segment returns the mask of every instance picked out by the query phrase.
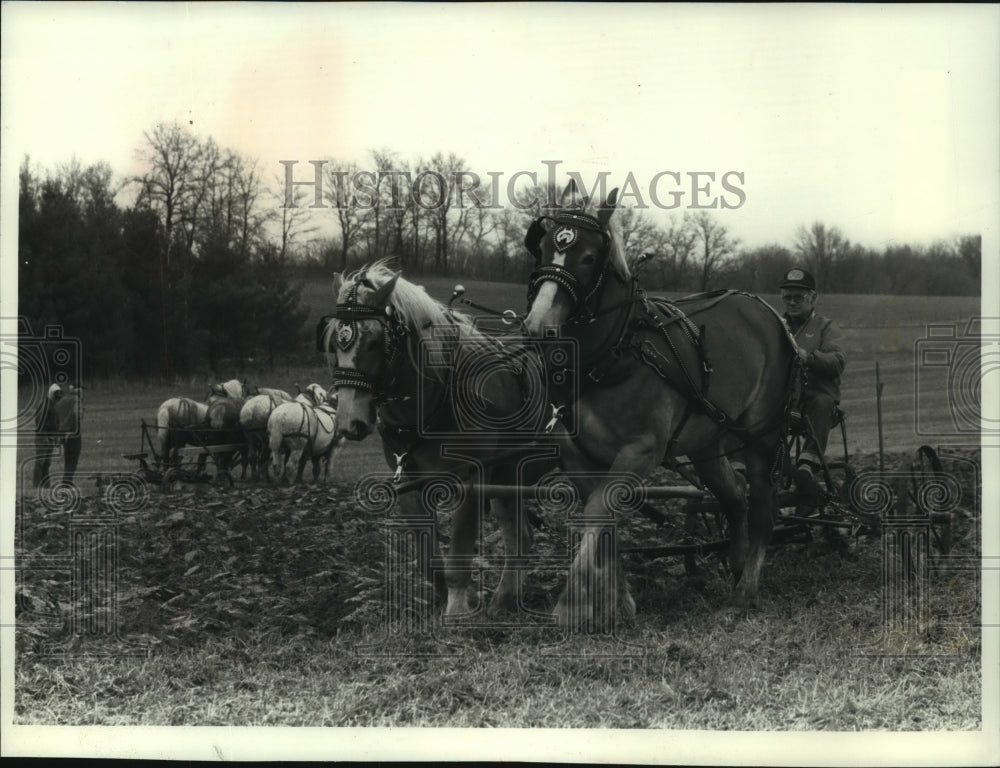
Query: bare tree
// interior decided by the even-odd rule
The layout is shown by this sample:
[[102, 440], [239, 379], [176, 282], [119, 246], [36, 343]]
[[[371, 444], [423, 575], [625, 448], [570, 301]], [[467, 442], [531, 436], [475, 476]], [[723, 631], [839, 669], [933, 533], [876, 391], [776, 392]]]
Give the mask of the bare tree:
[[151, 132], [144, 133], [145, 146], [137, 152], [138, 159], [146, 164], [148, 169], [145, 173], [131, 179], [140, 186], [139, 199], [140, 203], [147, 205], [159, 215], [163, 229], [163, 264], [169, 269], [172, 248], [176, 230], [184, 208], [190, 201], [197, 183], [197, 167], [200, 157], [200, 149], [198, 139], [175, 122], [168, 124], [158, 123]]
[[359, 169], [355, 163], [340, 166], [334, 161], [330, 161], [329, 180], [325, 194], [327, 201], [335, 211], [340, 230], [340, 270], [345, 271], [348, 266], [348, 257], [363, 233], [368, 211], [357, 205], [352, 188], [352, 180]]
[[982, 239], [981, 235], [964, 235], [959, 238], [956, 248], [958, 255], [967, 268], [971, 277], [975, 280], [977, 284], [981, 281], [982, 259]]
[[434, 266], [440, 272], [447, 272], [452, 248], [451, 237], [453, 232], [451, 211], [455, 202], [454, 197], [455, 182], [458, 175], [467, 170], [465, 160], [452, 153], [446, 157], [439, 152], [434, 155], [418, 175], [419, 187], [413, 191], [421, 206], [425, 208], [428, 221], [434, 233], [435, 239]]
[[617, 215], [618, 225], [620, 229], [627, 262], [632, 266], [647, 253], [654, 253], [657, 245], [657, 227], [640, 209], [633, 207], [620, 209]]
[[712, 279], [718, 271], [734, 254], [739, 240], [730, 237], [727, 228], [720, 224], [706, 211], [701, 211], [690, 219], [696, 239], [696, 247], [695, 254], [700, 264], [699, 290], [706, 291]]
[[795, 250], [813, 272], [820, 286], [826, 286], [833, 272], [834, 265], [850, 253], [851, 244], [837, 227], [829, 227], [821, 222], [815, 222], [808, 227], [800, 227], [797, 232]]
[[268, 215], [268, 221], [277, 226], [279, 238], [279, 259], [284, 262], [290, 250], [297, 244], [304, 242], [308, 243], [318, 227], [313, 221], [311, 213], [304, 205], [309, 193], [300, 187], [293, 187], [291, 194], [293, 207], [286, 207], [286, 194], [284, 177], [275, 175], [274, 186], [268, 189], [268, 197], [275, 203]]

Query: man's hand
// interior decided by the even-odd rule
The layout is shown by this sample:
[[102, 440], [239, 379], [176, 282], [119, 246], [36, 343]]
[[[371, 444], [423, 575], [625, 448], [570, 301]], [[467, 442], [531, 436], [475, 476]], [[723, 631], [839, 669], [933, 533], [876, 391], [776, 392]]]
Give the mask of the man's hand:
[[802, 348], [798, 348], [796, 351], [798, 359], [800, 360], [803, 365], [807, 365], [809, 361], [810, 353], [806, 350]]

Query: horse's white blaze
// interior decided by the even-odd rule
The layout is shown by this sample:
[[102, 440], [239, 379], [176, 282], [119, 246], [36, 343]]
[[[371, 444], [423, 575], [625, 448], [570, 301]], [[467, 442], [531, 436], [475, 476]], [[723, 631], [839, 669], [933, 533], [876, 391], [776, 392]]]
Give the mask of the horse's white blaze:
[[[349, 435], [352, 422], [360, 421], [372, 427], [370, 423], [371, 405], [371, 393], [360, 391], [353, 387], [346, 387], [337, 389], [336, 426], [338, 434]], [[336, 353], [328, 353], [328, 360], [341, 368], [358, 370], [357, 353], [361, 338], [368, 333], [380, 331], [380, 322], [366, 319], [358, 322], [354, 341], [348, 349], [337, 348]], [[336, 326], [332, 331], [331, 339], [335, 339], [338, 330]]]
[[[370, 421], [371, 407], [371, 393], [357, 390], [351, 386], [338, 390], [338, 405], [336, 411], [336, 418], [337, 432], [354, 437], [351, 432], [352, 423], [359, 421], [364, 423], [371, 427]], [[363, 437], [363, 434], [356, 437]]]
[[[550, 327], [560, 326], [563, 319], [554, 317], [554, 305], [559, 286], [551, 280], [545, 280], [541, 284], [528, 315], [525, 319], [526, 327], [530, 335], [541, 335], [545, 328]], [[558, 266], [565, 266], [565, 253], [556, 253], [551, 263]]]

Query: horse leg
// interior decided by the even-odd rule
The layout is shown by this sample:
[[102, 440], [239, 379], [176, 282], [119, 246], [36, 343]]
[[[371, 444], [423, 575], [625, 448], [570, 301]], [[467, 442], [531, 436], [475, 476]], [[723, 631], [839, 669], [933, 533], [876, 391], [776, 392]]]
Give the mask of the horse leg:
[[82, 438], [78, 436], [66, 438], [64, 449], [65, 450], [64, 461], [65, 480], [72, 484], [75, 472], [77, 468], [82, 446]]
[[52, 442], [50, 438], [44, 438], [44, 442], [39, 446], [36, 463], [35, 462], [33, 477], [35, 487], [44, 488], [49, 486], [49, 478], [51, 459], [54, 451]]
[[515, 611], [521, 584], [520, 570], [510, 566], [510, 560], [519, 555], [524, 555], [531, 550], [532, 536], [526, 517], [522, 515], [520, 521], [513, 505], [503, 499], [491, 499], [491, 512], [501, 528], [504, 542], [504, 558], [503, 569], [499, 583], [488, 608], [488, 615], [493, 616], [506, 611]]
[[466, 482], [465, 497], [453, 516], [451, 541], [448, 554], [445, 559], [445, 577], [448, 594], [445, 615], [467, 614], [476, 608], [471, 591], [471, 561], [480, 526], [479, 502], [478, 496]]
[[[620, 606], [628, 618], [635, 616], [635, 605], [618, 561], [617, 543], [614, 537], [615, 518], [614, 493], [608, 493], [616, 479], [613, 475], [629, 473], [641, 477], [649, 474], [662, 460], [662, 447], [654, 434], [647, 434], [621, 448], [604, 480], [599, 472], [594, 473], [594, 486], [587, 496], [582, 519], [587, 522], [579, 533], [579, 550], [569, 569], [567, 585], [557, 603], [555, 613], [560, 626], [574, 628], [583, 624], [594, 626], [595, 619], [606, 629], [613, 627], [616, 610]], [[580, 482], [580, 492], [585, 493], [585, 484]]]
[[329, 472], [333, 447], [333, 443], [331, 443], [320, 457], [320, 461], [322, 472], [322, 479], [324, 484], [328, 484], [329, 480]]
[[261, 435], [256, 435], [253, 442], [255, 452], [252, 467], [254, 474], [254, 479], [259, 482], [262, 478], [262, 474], [264, 480], [268, 480], [268, 466], [270, 459], [269, 445], [266, 439], [262, 439]]
[[275, 478], [276, 482], [280, 483], [284, 474], [284, 465], [286, 458], [284, 454], [284, 448], [282, 438], [275, 432], [269, 434], [269, 445]]
[[309, 459], [307, 451], [303, 441], [299, 438], [295, 438], [295, 445], [290, 452], [290, 458], [292, 463], [296, 468], [295, 484], [298, 484], [302, 482], [305, 466]]
[[312, 478], [313, 484], [318, 484], [321, 469], [320, 465], [322, 460], [322, 456], [311, 456]]
[[271, 450], [268, 443], [264, 442], [259, 444], [258, 463], [258, 480], [262, 479], [266, 482], [270, 482], [271, 478], [270, 476], [271, 458]]
[[735, 584], [739, 583], [744, 570], [748, 547], [747, 518], [747, 504], [744, 485], [727, 458], [716, 452], [722, 448], [716, 445], [712, 450], [713, 455], [709, 458], [703, 459], [691, 457], [698, 475], [715, 497], [726, 517], [730, 541], [729, 556], [729, 565]]
[[567, 576], [567, 583], [558, 601], [554, 612], [560, 626], [574, 630], [581, 629], [605, 633], [613, 629], [618, 608], [622, 609], [626, 617], [635, 617], [635, 605], [618, 562], [617, 543], [614, 537], [615, 520], [614, 511], [607, 505], [605, 496], [611, 483], [601, 481], [587, 499], [582, 518], [588, 522], [582, 529], [570, 535], [580, 544]]
[[747, 451], [747, 467], [750, 485], [749, 514], [749, 550], [742, 576], [736, 585], [734, 600], [736, 607], [744, 610], [757, 604], [759, 595], [759, 581], [767, 549], [772, 534], [777, 505], [776, 490], [771, 480], [771, 466], [773, 458], [757, 451]]

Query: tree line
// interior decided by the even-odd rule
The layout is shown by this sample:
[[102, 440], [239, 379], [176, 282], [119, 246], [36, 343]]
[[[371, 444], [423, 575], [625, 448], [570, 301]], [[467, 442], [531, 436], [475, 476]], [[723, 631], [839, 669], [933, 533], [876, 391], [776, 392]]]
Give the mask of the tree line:
[[[369, 167], [329, 160], [314, 164], [324, 175], [321, 208], [308, 185], [289, 185], [282, 169], [265, 175], [257, 162], [173, 122], [147, 130], [135, 154], [139, 173], [120, 179], [106, 162], [84, 167], [75, 159], [52, 170], [36, 169], [26, 157], [19, 171], [19, 311], [37, 332], [54, 323], [84, 341], [85, 376], [173, 377], [202, 372], [214, 374], [312, 359], [300, 278], [311, 273], [325, 276], [391, 255], [407, 273], [469, 276], [524, 283], [533, 266], [522, 245], [527, 226], [554, 190], [532, 186], [522, 191], [530, 206], [503, 205], [487, 185], [471, 191], [461, 186], [470, 169], [462, 157], [441, 153], [408, 162], [389, 150], [372, 150]], [[803, 264], [814, 271], [825, 293], [979, 294], [982, 239], [972, 234], [930, 246], [892, 245], [878, 251], [852, 244], [840, 230], [820, 222], [801, 227], [793, 244], [745, 248], [710, 210], [689, 211], [657, 221], [645, 210], [624, 208], [618, 213], [626, 254], [648, 289], [690, 292], [725, 286], [771, 293], [790, 264]], [[360, 172], [368, 181], [362, 206], [343, 181]], [[419, 178], [419, 188], [399, 189]]]
[[[462, 186], [463, 175], [479, 178], [460, 157], [438, 153], [426, 160], [405, 161], [389, 150], [372, 150], [368, 166], [323, 160], [322, 212], [336, 218], [337, 234], [311, 242], [303, 251], [303, 261], [325, 273], [349, 268], [371, 260], [393, 255], [408, 272], [479, 276], [484, 279], [519, 282], [527, 279], [533, 266], [523, 250], [523, 237], [531, 220], [539, 215], [544, 201], [557, 198], [559, 190], [527, 185], [520, 195], [529, 205], [500, 205], [495, 189], [486, 184], [470, 192]], [[878, 250], [852, 243], [839, 228], [817, 221], [799, 228], [793, 243], [748, 248], [709, 210], [686, 211], [657, 220], [645, 209], [624, 206], [617, 215], [628, 262], [641, 269], [642, 283], [652, 290], [701, 291], [726, 286], [757, 292], [773, 292], [785, 271], [795, 264], [811, 269], [825, 292], [939, 295], [976, 295], [980, 293], [981, 236], [967, 235], [928, 246], [894, 244]], [[295, 212], [317, 204], [305, 189], [293, 185]], [[357, 191], [344, 183], [360, 174], [364, 183], [360, 206]]]
[[[194, 373], [220, 374], [255, 363], [272, 366], [304, 347], [306, 310], [300, 306], [301, 287], [295, 282], [288, 226], [267, 199], [270, 193], [255, 162], [201, 138], [174, 125], [156, 125], [137, 152], [143, 173], [117, 180], [106, 162], [83, 167], [76, 159], [44, 173], [25, 158], [19, 170], [19, 311], [37, 335], [45, 325], [61, 324], [67, 336], [81, 338], [84, 376], [161, 377], [169, 379]], [[124, 206], [116, 200], [125, 189], [132, 189], [133, 203]]]

